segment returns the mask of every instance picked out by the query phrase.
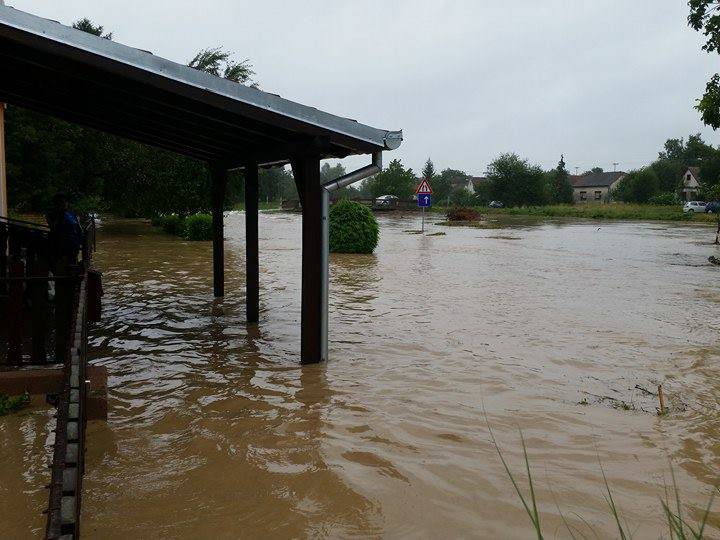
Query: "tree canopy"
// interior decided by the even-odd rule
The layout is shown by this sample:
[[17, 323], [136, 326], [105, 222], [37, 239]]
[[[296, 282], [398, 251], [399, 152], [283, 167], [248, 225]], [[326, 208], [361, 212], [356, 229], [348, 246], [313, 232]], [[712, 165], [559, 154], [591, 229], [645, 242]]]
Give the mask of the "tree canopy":
[[[120, 215], [143, 216], [173, 212], [186, 214], [207, 211], [210, 207], [210, 177], [206, 165], [202, 162], [70, 123], [39, 113], [12, 106], [6, 112], [6, 143], [9, 201], [14, 209], [20, 211], [44, 211], [55, 192], [64, 190], [78, 209], [106, 210]], [[201, 50], [190, 63], [195, 68], [245, 84], [252, 83], [252, 67], [248, 61], [236, 62], [221, 48]], [[292, 176], [285, 168], [260, 171], [260, 199], [292, 198], [295, 192]], [[241, 172], [232, 172], [229, 179], [227, 206], [243, 200], [244, 182]], [[113, 34], [85, 17], [73, 24], [74, 28], [111, 40]]]
[[[720, 53], [720, 3], [716, 0], [689, 0], [690, 13], [688, 17], [688, 25], [697, 31], [702, 32], [706, 39], [702, 49], [709, 53]], [[715, 73], [706, 85], [705, 93], [698, 101], [696, 108], [701, 114], [703, 122], [714, 129], [720, 128], [720, 74]]]
[[519, 158], [515, 153], [508, 153], [502, 155], [490, 164], [488, 171], [488, 179], [490, 183], [489, 191], [492, 198], [501, 201], [507, 206], [537, 205], [544, 204], [547, 200], [545, 184], [545, 175], [542, 169], [536, 165], [532, 165], [526, 160]]
[[562, 155], [557, 167], [548, 173], [548, 182], [550, 203], [573, 203], [573, 190], [569, 180], [569, 176], [563, 156]]
[[385, 195], [394, 195], [401, 199], [411, 199], [414, 195], [416, 187], [416, 179], [412, 169], [405, 169], [399, 159], [393, 159], [386, 169], [366, 181], [372, 198], [376, 198]]

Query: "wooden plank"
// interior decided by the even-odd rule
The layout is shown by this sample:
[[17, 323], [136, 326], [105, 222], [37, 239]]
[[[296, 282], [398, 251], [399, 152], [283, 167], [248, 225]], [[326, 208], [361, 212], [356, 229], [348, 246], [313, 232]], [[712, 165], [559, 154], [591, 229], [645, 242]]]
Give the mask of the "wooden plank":
[[213, 282], [214, 296], [217, 298], [224, 296], [224, 240], [223, 211], [228, 172], [224, 165], [216, 163], [211, 165], [212, 185], [212, 202], [213, 234]]
[[258, 196], [258, 168], [257, 163], [247, 163], [245, 169], [245, 203], [246, 225], [246, 314], [248, 323], [253, 324], [259, 322], [259, 257], [258, 224], [259, 203]]
[[322, 358], [322, 292], [323, 288], [322, 277], [322, 253], [323, 243], [322, 220], [322, 196], [320, 184], [320, 159], [303, 157], [293, 161], [293, 171], [303, 207], [302, 230], [302, 269], [301, 342], [301, 364], [319, 363]]

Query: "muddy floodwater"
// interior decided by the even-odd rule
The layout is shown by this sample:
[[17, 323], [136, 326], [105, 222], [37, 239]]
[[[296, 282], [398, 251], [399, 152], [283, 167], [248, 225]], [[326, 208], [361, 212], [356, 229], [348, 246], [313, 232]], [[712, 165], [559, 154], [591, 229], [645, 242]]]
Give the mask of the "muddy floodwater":
[[[166, 236], [142, 222], [108, 221], [101, 229], [96, 262], [105, 275], [104, 320], [91, 332], [92, 361], [109, 371], [109, 421], [89, 424], [82, 524], [85, 538], [168, 538], [191, 539], [347, 537], [430, 538], [531, 538], [532, 528], [491, 441], [490, 426], [522, 488], [526, 488], [519, 429], [526, 441], [546, 537], [569, 538], [560, 514], [587, 536], [617, 537], [603, 494], [602, 464], [620, 512], [637, 539], [667, 537], [660, 501], [673, 467], [689, 519], [698, 519], [720, 470], [720, 268], [707, 264], [707, 256], [717, 253], [713, 228], [680, 224], [608, 222], [512, 222], [484, 228], [430, 226], [428, 235], [412, 234], [420, 226], [418, 218], [381, 216], [381, 240], [375, 254], [331, 256], [331, 361], [324, 366], [298, 366], [300, 306], [300, 216], [291, 214], [260, 215], [261, 323], [249, 330], [244, 323], [244, 214], [231, 212], [226, 218], [227, 296], [220, 304], [212, 300], [211, 245]], [[27, 538], [42, 534], [52, 430], [51, 410], [38, 404], [32, 409], [0, 419], [0, 538]], [[657, 384], [663, 383], [670, 414], [657, 417]], [[720, 500], [710, 521], [720, 525]]]

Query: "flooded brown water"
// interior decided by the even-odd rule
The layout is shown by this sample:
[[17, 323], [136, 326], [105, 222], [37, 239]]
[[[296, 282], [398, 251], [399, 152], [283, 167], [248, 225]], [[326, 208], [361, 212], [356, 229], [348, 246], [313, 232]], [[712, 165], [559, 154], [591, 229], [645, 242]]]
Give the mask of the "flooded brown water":
[[[381, 217], [381, 242], [374, 256], [332, 255], [331, 362], [320, 366], [298, 367], [300, 303], [300, 216], [263, 213], [260, 220], [261, 274], [261, 323], [250, 331], [244, 324], [244, 214], [232, 212], [227, 218], [227, 298], [218, 305], [211, 300], [211, 245], [168, 237], [139, 222], [110, 222], [103, 226], [97, 259], [105, 278], [104, 321], [92, 332], [93, 362], [109, 369], [109, 422], [89, 425], [82, 531], [87, 538], [285, 538], [332, 537], [449, 538], [531, 538], [532, 529], [491, 442], [489, 423], [518, 478], [524, 479], [520, 428], [528, 445], [546, 537], [568, 538], [558, 510], [589, 536], [588, 522], [601, 538], [617, 536], [603, 496], [601, 461], [619, 507], [636, 538], [660, 538], [664, 522], [659, 499], [670, 480], [670, 459], [691, 518], [697, 518], [720, 472], [720, 269], [707, 264], [714, 232], [708, 227], [663, 224], [574, 222], [497, 224], [496, 229], [430, 227], [438, 236], [410, 234], [420, 224], [413, 218]], [[52, 426], [49, 409], [40, 407], [0, 420], [0, 538], [26, 538], [41, 534]], [[658, 418], [654, 393], [658, 383], [664, 383], [671, 414]]]

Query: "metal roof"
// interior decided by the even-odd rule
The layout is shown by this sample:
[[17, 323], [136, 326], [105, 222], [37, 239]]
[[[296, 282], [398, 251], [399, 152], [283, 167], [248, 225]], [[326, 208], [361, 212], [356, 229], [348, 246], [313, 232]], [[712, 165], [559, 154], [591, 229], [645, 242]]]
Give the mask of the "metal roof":
[[250, 160], [265, 164], [284, 162], [297, 155], [319, 155], [323, 157], [341, 157], [398, 148], [402, 141], [402, 132], [378, 129], [293, 102], [276, 95], [229, 81], [159, 57], [149, 52], [133, 48], [39, 17], [0, 4], [0, 63], [3, 73], [0, 83], [0, 100], [51, 114], [75, 122], [207, 161], [223, 161], [231, 165]]

